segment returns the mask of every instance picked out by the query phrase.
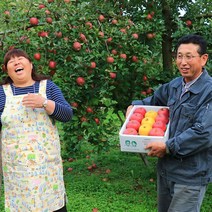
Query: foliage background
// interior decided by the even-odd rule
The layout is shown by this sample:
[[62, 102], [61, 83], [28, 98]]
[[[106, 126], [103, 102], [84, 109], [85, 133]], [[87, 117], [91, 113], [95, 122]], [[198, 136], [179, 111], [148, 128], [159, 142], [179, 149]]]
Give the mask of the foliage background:
[[[194, 33], [202, 34], [208, 41], [210, 54], [212, 45], [211, 36], [211, 5], [209, 0], [187, 1], [183, 0], [179, 1], [171, 0], [140, 1], [136, 0], [129, 1], [125, 0], [99, 0], [86, 1], [80, 0], [36, 0], [32, 1], [16, 0], [0, 1], [0, 55], [2, 59], [7, 50], [15, 47], [24, 49], [33, 58], [33, 62], [39, 72], [51, 75], [53, 81], [60, 87], [69, 103], [73, 106], [75, 115], [72, 122], [63, 125], [62, 140], [64, 141], [62, 154], [66, 157], [80, 150], [83, 143], [88, 142], [92, 144], [95, 151], [107, 150], [118, 142], [118, 132], [124, 120], [124, 112], [133, 99], [140, 99], [150, 95], [160, 84], [168, 81], [178, 74], [174, 62], [174, 47], [178, 38], [185, 34]], [[36, 25], [30, 24], [30, 17], [36, 17], [40, 22]], [[49, 68], [49, 61], [57, 62], [55, 68]], [[35, 52], [41, 54], [41, 60], [34, 59]], [[83, 78], [84, 83], [80, 85], [76, 81], [78, 77]], [[106, 62], [108, 56], [115, 58], [113, 63]], [[79, 42], [79, 50], [73, 48], [74, 42]], [[47, 23], [46, 18], [52, 18], [52, 23]], [[211, 71], [211, 61], [206, 65]], [[95, 67], [90, 67], [93, 61]], [[5, 76], [2, 71], [1, 77]], [[88, 25], [89, 21], [92, 26]]]

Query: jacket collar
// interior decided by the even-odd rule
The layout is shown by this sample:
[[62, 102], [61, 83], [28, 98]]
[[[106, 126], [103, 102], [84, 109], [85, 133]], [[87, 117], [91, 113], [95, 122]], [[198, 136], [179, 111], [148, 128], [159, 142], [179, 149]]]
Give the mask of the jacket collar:
[[[189, 89], [189, 91], [195, 94], [198, 94], [200, 92], [201, 88], [203, 88], [205, 84], [206, 80], [210, 79], [211, 78], [208, 73], [206, 69], [203, 69], [203, 73], [201, 75], [197, 80]], [[184, 78], [180, 77], [179, 76], [178, 80], [177, 80], [173, 83], [173, 87], [177, 89], [177, 88], [181, 88], [182, 84], [182, 79]]]

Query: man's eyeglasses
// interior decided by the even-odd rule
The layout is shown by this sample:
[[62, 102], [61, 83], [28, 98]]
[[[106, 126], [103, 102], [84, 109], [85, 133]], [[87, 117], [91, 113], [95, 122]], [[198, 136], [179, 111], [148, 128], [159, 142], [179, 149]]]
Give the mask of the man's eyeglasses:
[[195, 56], [191, 55], [177, 55], [176, 58], [176, 60], [182, 61], [184, 57], [185, 61], [189, 62], [192, 61], [193, 58], [198, 57], [202, 57], [199, 55]]

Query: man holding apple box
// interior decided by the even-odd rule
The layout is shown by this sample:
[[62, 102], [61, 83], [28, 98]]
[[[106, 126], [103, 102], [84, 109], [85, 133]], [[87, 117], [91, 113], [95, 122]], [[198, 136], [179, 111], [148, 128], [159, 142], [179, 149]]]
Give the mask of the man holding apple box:
[[212, 180], [212, 89], [212, 79], [204, 67], [208, 61], [207, 44], [203, 37], [195, 34], [184, 36], [179, 40], [176, 49], [176, 64], [180, 72], [181, 76], [174, 79], [158, 88], [151, 97], [140, 100], [133, 101], [131, 106], [128, 107], [126, 115], [128, 115], [133, 105], [144, 105], [169, 106], [169, 118], [170, 122], [169, 135], [169, 139], [165, 142], [151, 142], [145, 148], [149, 150], [148, 155], [154, 157], [158, 157], [157, 171], [158, 177], [157, 181], [158, 203], [158, 212], [199, 212], [206, 190], [207, 186]]

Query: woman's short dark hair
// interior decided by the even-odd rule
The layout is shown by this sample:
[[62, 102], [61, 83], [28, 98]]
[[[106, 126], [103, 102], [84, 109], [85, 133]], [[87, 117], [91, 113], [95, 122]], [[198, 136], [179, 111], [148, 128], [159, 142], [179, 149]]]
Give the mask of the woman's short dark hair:
[[[14, 48], [14, 49], [9, 50], [9, 51], [5, 54], [4, 59], [3, 69], [6, 73], [7, 69], [7, 65], [10, 59], [14, 57], [18, 57], [22, 56], [29, 60], [32, 64], [32, 61], [28, 54], [24, 51], [23, 50]], [[33, 64], [32, 73], [32, 79], [36, 81], [40, 81], [44, 79], [49, 79], [50, 77], [44, 75], [38, 74], [37, 74], [34, 66]], [[8, 76], [6, 76], [1, 83], [2, 84], [6, 84], [11, 83], [13, 82], [11, 78]]]

